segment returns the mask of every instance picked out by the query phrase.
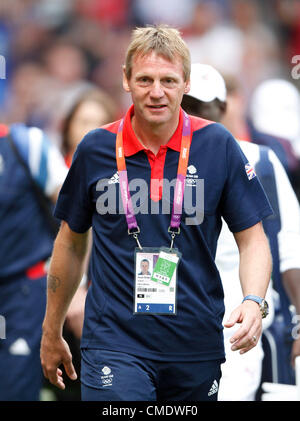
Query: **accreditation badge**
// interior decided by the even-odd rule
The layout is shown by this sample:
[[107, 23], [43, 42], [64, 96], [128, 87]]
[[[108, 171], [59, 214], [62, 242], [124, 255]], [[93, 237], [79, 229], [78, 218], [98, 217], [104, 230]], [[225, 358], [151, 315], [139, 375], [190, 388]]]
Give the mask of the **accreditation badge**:
[[145, 314], [176, 315], [177, 309], [176, 301], [177, 295], [177, 270], [181, 255], [177, 249], [159, 248], [149, 248], [145, 247], [141, 251], [140, 247], [135, 249], [135, 279], [134, 302], [134, 314]]

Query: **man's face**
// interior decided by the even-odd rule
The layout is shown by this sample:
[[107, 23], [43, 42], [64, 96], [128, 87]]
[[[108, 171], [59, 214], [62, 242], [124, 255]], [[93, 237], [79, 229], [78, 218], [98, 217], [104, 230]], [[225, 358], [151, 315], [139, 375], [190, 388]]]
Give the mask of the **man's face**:
[[147, 261], [142, 261], [141, 264], [141, 270], [142, 274], [147, 274], [149, 270], [149, 262]]
[[172, 62], [162, 56], [153, 52], [145, 56], [137, 56], [133, 58], [131, 77], [128, 81], [124, 72], [123, 86], [125, 90], [131, 93], [132, 98], [135, 109], [135, 115], [139, 122], [143, 122], [155, 126], [177, 122], [183, 94], [189, 92], [189, 81], [184, 82], [183, 66], [181, 58], [177, 58]]

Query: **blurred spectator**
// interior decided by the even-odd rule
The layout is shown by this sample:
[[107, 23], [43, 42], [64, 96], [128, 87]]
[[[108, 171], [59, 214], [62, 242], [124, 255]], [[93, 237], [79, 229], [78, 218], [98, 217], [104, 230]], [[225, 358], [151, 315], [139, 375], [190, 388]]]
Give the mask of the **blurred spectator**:
[[128, 24], [128, 14], [129, 10], [130, 0], [75, 0], [75, 9], [79, 14], [88, 18], [91, 20], [96, 20], [103, 24], [116, 28], [120, 26]]
[[[0, 52], [2, 57], [0, 57], [1, 62], [0, 66], [1, 66], [0, 87], [0, 109], [3, 102], [4, 102], [7, 91], [7, 84], [5, 84], [3, 79], [1, 79], [4, 75], [3, 74], [3, 69], [5, 72], [5, 76], [6, 78], [10, 77], [10, 65], [11, 59], [10, 61], [11, 49], [11, 40], [7, 23], [3, 20], [3, 16], [1, 16], [1, 8], [0, 11]], [[4, 63], [5, 69], [2, 68]]]
[[50, 28], [57, 28], [65, 23], [72, 15], [72, 11], [74, 0], [51, 0], [51, 3], [47, 0], [40, 0], [35, 2], [33, 12], [33, 16], [43, 27]]
[[1, 226], [0, 259], [0, 312], [6, 321], [6, 339], [0, 342], [0, 401], [32, 401], [39, 400], [39, 394], [42, 387], [42, 372], [39, 353], [42, 324], [46, 306], [46, 262], [51, 254], [54, 238], [51, 219], [42, 204], [49, 199], [55, 203], [60, 188], [67, 173], [67, 168], [59, 152], [49, 141], [41, 130], [33, 127], [29, 128], [19, 122], [6, 128], [2, 126], [0, 145], [1, 166], [0, 183], [0, 222]]
[[[270, 79], [263, 82], [257, 86], [251, 98], [249, 110], [249, 114], [253, 135], [256, 138], [255, 133], [263, 133], [277, 138], [285, 149], [288, 161], [289, 171], [292, 181], [298, 197], [300, 200], [300, 92], [293, 83], [283, 79]], [[256, 143], [259, 143], [259, 135], [257, 140]]]
[[[238, 139], [241, 149], [259, 174], [260, 180], [273, 207], [274, 214], [263, 221], [263, 225], [270, 242], [272, 252], [273, 264], [272, 278], [280, 297], [280, 301], [284, 302], [286, 291], [292, 297], [291, 301], [299, 312], [300, 306], [300, 289], [299, 285], [300, 275], [300, 207], [292, 187], [282, 166], [273, 151], [268, 148], [260, 146]], [[226, 358], [226, 362], [222, 367], [222, 378], [220, 383], [219, 400], [255, 400], [256, 392], [259, 386], [262, 371], [263, 351], [262, 340], [248, 353], [242, 356], [232, 351], [229, 340], [236, 328], [228, 328], [225, 323], [234, 307], [242, 301], [243, 293], [239, 285], [239, 260], [238, 251], [233, 236], [224, 222], [219, 238], [215, 262], [221, 274], [225, 300], [224, 331]], [[226, 113], [226, 89], [225, 82], [220, 74], [212, 66], [201, 64], [193, 64], [191, 74], [191, 91], [183, 97], [182, 105], [185, 110], [193, 115], [219, 122]], [[271, 313], [263, 322], [264, 333], [273, 324], [275, 312], [272, 295], [274, 294], [271, 283], [267, 292], [267, 299]], [[276, 342], [277, 349], [281, 348], [281, 356], [290, 351], [292, 342], [291, 331], [287, 331], [289, 342], [280, 347], [280, 342]], [[300, 341], [295, 339], [292, 350], [292, 361], [300, 352]], [[291, 361], [283, 359], [279, 363], [279, 368], [288, 371]], [[281, 281], [281, 276], [286, 290], [277, 287]], [[275, 327], [275, 340], [278, 341], [279, 335]], [[289, 319], [286, 328], [290, 328]], [[238, 381], [240, 388], [235, 388]]]
[[49, 48], [47, 50], [44, 54], [44, 62], [47, 73], [48, 72], [49, 76], [55, 79], [63, 85], [65, 84], [67, 85], [83, 79], [85, 78], [87, 72], [85, 59], [84, 55], [81, 50], [77, 47], [73, 45], [66, 43], [62, 42], [58, 43], [57, 42]]
[[247, 120], [247, 113], [248, 103], [244, 93], [244, 91], [238, 78], [232, 75], [227, 74], [225, 76], [227, 91], [227, 110], [222, 120], [222, 122], [234, 136], [240, 139], [271, 147], [277, 155], [292, 181], [296, 173], [297, 175], [299, 161], [294, 152], [290, 142], [286, 139], [275, 136], [271, 134], [260, 131], [254, 127], [251, 121]]
[[[298, 230], [299, 218], [292, 217], [289, 213], [294, 207], [292, 198], [283, 193], [283, 199], [279, 199], [280, 192], [284, 184], [280, 182], [276, 182], [278, 193], [271, 195], [271, 203], [275, 213], [275, 218], [269, 218], [264, 223], [265, 231], [271, 233], [269, 237], [273, 260], [273, 271], [272, 276], [274, 288], [278, 293], [276, 300], [274, 300], [275, 316], [273, 324], [269, 328], [264, 338], [264, 349], [268, 357], [264, 360], [263, 369], [263, 381], [275, 381], [282, 383], [294, 384], [294, 374], [289, 362], [291, 355], [299, 354], [299, 341], [293, 341], [291, 335], [292, 323], [292, 313], [290, 309], [291, 302], [299, 313], [300, 303], [296, 287], [300, 283], [291, 278], [294, 276], [298, 277], [298, 271], [286, 270], [286, 266], [279, 261], [282, 257], [278, 253], [278, 247], [293, 251], [293, 247], [289, 246], [294, 242], [281, 235], [283, 227], [291, 223], [290, 228], [286, 230], [289, 235]], [[236, 137], [248, 141], [262, 145], [269, 146], [277, 155], [289, 175], [292, 186], [299, 201], [299, 162], [293, 150], [289, 141], [260, 131], [254, 128], [252, 124], [246, 120], [246, 102], [240, 85], [236, 79], [226, 76], [226, 84], [228, 93], [227, 98], [227, 110], [222, 122]], [[278, 355], [278, 364], [274, 357], [272, 345], [269, 345], [269, 336], [276, 345], [276, 351]], [[271, 178], [266, 178], [266, 191], [272, 190]], [[274, 103], [273, 95], [269, 95], [267, 99], [270, 109]], [[286, 213], [282, 213], [283, 206], [287, 204]], [[277, 372], [277, 378], [272, 374]], [[259, 171], [263, 171], [262, 165]], [[298, 264], [296, 258], [294, 264]], [[284, 204], [280, 205], [279, 200]]]
[[214, 2], [202, 1], [197, 3], [189, 26], [186, 27], [184, 32], [185, 36], [185, 40], [190, 50], [192, 62], [200, 62], [210, 64], [223, 71], [228, 71], [228, 66], [238, 72], [241, 70], [241, 64], [243, 49], [243, 36], [241, 31], [234, 27], [224, 20], [219, 8], [217, 8]]
[[283, 75], [284, 70], [280, 61], [280, 48], [278, 34], [270, 28], [266, 21], [262, 19], [262, 10], [259, 2], [251, 0], [231, 0], [231, 13], [232, 25], [242, 31], [244, 38], [242, 61], [241, 76], [246, 95], [249, 96], [253, 88], [262, 80], [268, 77]]
[[93, 89], [91, 88], [86, 91], [76, 100], [63, 121], [61, 130], [62, 136], [62, 141], [61, 146], [67, 165], [70, 166], [73, 155], [78, 144], [83, 138], [85, 134], [92, 130], [115, 120], [117, 115], [117, 109], [110, 96], [100, 89]]
[[275, 8], [277, 15], [277, 22], [279, 29], [279, 34], [281, 38], [283, 46], [283, 58], [290, 62], [292, 57], [300, 54], [300, 2], [297, 0], [275, 0]]
[[[189, 0], [184, 2], [175, 0], [154, 3], [142, 0], [68, 0], [62, 1], [30, 0], [25, 1], [17, 0], [13, 2], [2, 2], [0, 6], [0, 52], [7, 60], [9, 78], [6, 84], [1, 85], [2, 102], [9, 96], [9, 103], [16, 104], [11, 86], [12, 75], [16, 75], [25, 62], [41, 66], [48, 75], [48, 82], [33, 93], [33, 97], [39, 96], [32, 106], [31, 115], [40, 114], [38, 118], [27, 120], [42, 127], [47, 126], [54, 105], [62, 100], [56, 96], [57, 91], [62, 91], [66, 84], [80, 80], [90, 81], [98, 85], [111, 95], [116, 103], [120, 104], [121, 112], [128, 106], [120, 81], [121, 66], [132, 25], [153, 23], [159, 21], [177, 26], [183, 33], [190, 48], [193, 61], [210, 63], [224, 73], [233, 73], [240, 78], [247, 100], [251, 91], [265, 77], [282, 77], [291, 66], [290, 60], [291, 54], [298, 54], [297, 47], [291, 45], [297, 45], [299, 8], [294, 0], [288, 1], [282, 0], [261, 2], [252, 0]], [[6, 111], [3, 118], [9, 122], [14, 120], [14, 106], [7, 107], [6, 99], [2, 109]], [[27, 91], [35, 89], [31, 84]]]
[[263, 78], [280, 74], [282, 70], [280, 61], [278, 40], [276, 34], [263, 22], [260, 9], [254, 0], [230, 0], [227, 14], [222, 13], [222, 9], [216, 6], [216, 2], [199, 2], [194, 12], [193, 18], [186, 34], [186, 40], [191, 52], [192, 62], [200, 62], [210, 64], [223, 73], [231, 73], [240, 78], [247, 97], [251, 91]]
[[122, 71], [123, 59], [125, 55], [125, 52], [129, 42], [130, 34], [129, 28], [123, 29], [117, 33], [115, 32], [110, 32], [105, 34], [105, 47], [104, 56], [99, 65], [95, 68], [91, 78], [93, 82], [106, 91], [120, 107], [121, 114], [127, 109], [128, 101], [129, 100], [122, 87]]
[[11, 78], [4, 104], [1, 112], [3, 121], [9, 124], [18, 121], [22, 121], [26, 124], [30, 125], [34, 125], [38, 127], [43, 127], [45, 123], [46, 115], [42, 116], [41, 112], [44, 107], [44, 97], [40, 96], [43, 91], [43, 95], [47, 95], [49, 103], [53, 94], [53, 81], [49, 79], [43, 67], [37, 62], [32, 61], [23, 63], [17, 67]]
[[195, 7], [199, 0], [185, 0], [184, 2], [180, 0], [153, 0], [149, 2], [148, 0], [133, 0], [132, 3], [133, 19], [137, 26], [143, 26], [146, 24], [156, 24], [163, 23], [171, 26], [184, 27], [189, 25], [192, 19]]
[[293, 83], [283, 79], [270, 79], [264, 81], [257, 86], [252, 95], [250, 105], [249, 114], [252, 122], [255, 128], [260, 131], [280, 138], [284, 138], [291, 142], [293, 149], [300, 159], [300, 92]]

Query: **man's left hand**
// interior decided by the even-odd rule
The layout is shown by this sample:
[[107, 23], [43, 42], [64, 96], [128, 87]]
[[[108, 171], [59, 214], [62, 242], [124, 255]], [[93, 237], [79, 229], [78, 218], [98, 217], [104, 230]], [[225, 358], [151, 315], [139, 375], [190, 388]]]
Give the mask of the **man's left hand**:
[[223, 325], [228, 328], [233, 326], [237, 323], [241, 323], [241, 326], [239, 328], [231, 338], [230, 341], [232, 344], [231, 348], [233, 351], [240, 350], [240, 354], [247, 352], [254, 347], [255, 347], [261, 335], [262, 331], [262, 316], [259, 307], [257, 303], [253, 301], [247, 300], [236, 308], [231, 314], [229, 320]]

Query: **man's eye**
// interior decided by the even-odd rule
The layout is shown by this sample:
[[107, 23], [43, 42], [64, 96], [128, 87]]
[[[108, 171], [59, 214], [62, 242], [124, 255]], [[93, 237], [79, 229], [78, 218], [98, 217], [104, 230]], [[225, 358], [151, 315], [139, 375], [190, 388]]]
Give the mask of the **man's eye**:
[[174, 86], [175, 84], [175, 80], [171, 78], [166, 78], [165, 80], [164, 78], [163, 84], [166, 86]]
[[148, 77], [142, 77], [138, 79], [138, 82], [141, 84], [148, 84], [150, 81]]

